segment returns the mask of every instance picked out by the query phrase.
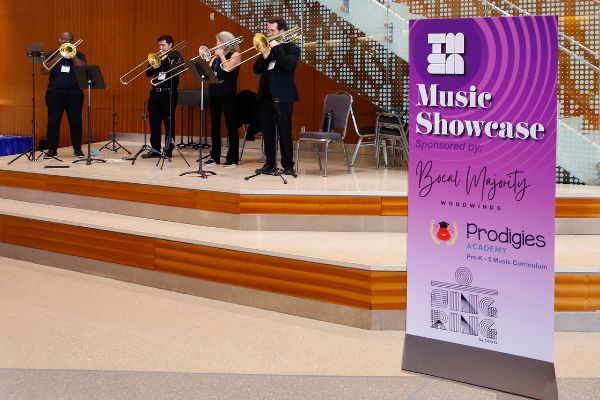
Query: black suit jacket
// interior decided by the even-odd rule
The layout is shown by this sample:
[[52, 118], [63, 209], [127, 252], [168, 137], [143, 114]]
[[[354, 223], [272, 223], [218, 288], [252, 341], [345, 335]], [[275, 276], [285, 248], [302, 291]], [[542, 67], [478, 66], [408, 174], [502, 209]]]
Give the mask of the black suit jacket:
[[[282, 43], [271, 49], [271, 57], [264, 59], [260, 54], [252, 67], [256, 74], [261, 75], [257, 97], [260, 99], [267, 97], [267, 92], [275, 102], [291, 102], [300, 100], [294, 80], [294, 75], [298, 60], [300, 56], [300, 48], [293, 43]], [[275, 64], [274, 69], [268, 70], [269, 63], [274, 60]]]

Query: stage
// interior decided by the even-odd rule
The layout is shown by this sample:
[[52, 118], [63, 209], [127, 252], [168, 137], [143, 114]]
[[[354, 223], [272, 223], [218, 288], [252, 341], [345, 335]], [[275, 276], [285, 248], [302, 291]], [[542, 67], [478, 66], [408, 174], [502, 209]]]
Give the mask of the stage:
[[[107, 163], [73, 164], [72, 148], [59, 149], [59, 156], [64, 162], [42, 160], [31, 162], [24, 158], [7, 165], [14, 156], [0, 158], [0, 184], [2, 232], [2, 255], [187, 293], [345, 324], [374, 329], [403, 329], [406, 304], [406, 255], [407, 175], [405, 167], [376, 168], [372, 155], [361, 155], [352, 174], [348, 174], [340, 153], [330, 158], [328, 177], [320, 177], [314, 153], [308, 149], [301, 154], [298, 179], [286, 175], [287, 185], [277, 176], [259, 176], [249, 180], [243, 179], [260, 166], [260, 142], [250, 142], [241, 164], [237, 168], [210, 167], [217, 175], [205, 179], [193, 175], [180, 177], [180, 173], [197, 169], [198, 150], [181, 150], [191, 167], [175, 152], [172, 162], [165, 162], [163, 169], [156, 165], [157, 159], [125, 161], [126, 152], [101, 151]], [[557, 329], [568, 330], [583, 326], [596, 330], [600, 325], [592, 312], [600, 307], [600, 187], [557, 185], [556, 292]], [[133, 154], [140, 148], [140, 142], [122, 142]], [[66, 164], [69, 168], [44, 168]], [[92, 146], [97, 150], [103, 143]], [[575, 325], [572, 314], [578, 317]]]

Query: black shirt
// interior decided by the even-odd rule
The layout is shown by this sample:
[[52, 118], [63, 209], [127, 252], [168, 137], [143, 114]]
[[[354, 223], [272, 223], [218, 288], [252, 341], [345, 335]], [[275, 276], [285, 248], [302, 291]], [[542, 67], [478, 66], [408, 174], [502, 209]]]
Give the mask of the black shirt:
[[[77, 82], [73, 67], [74, 63], [72, 59], [63, 58], [58, 63], [51, 71], [49, 77], [48, 91], [81, 91]], [[82, 63], [87, 63], [87, 59], [83, 53], [78, 50], [76, 56]], [[69, 67], [69, 72], [60, 72], [64, 67]], [[55, 57], [60, 57], [60, 54], [57, 53]]]
[[[209, 87], [209, 95], [212, 97], [235, 96], [237, 92], [237, 82], [240, 68], [239, 65], [232, 70], [228, 72], [221, 67], [222, 63], [220, 58], [218, 56], [213, 62], [211, 66], [217, 77], [223, 83], [217, 84], [211, 84]], [[230, 59], [233, 54], [232, 52], [225, 56], [226, 60]]]

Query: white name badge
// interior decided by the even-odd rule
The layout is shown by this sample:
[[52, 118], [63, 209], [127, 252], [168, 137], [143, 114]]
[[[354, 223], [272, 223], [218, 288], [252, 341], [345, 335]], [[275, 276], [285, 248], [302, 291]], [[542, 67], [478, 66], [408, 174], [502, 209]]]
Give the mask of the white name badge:
[[275, 59], [274, 61], [272, 61], [269, 63], [268, 70], [270, 70], [274, 69], [276, 63]]
[[61, 73], [69, 73], [70, 71], [70, 66], [68, 66], [62, 65], [61, 68]]
[[161, 81], [166, 79], [166, 72], [159, 72], [158, 79], [159, 80]]

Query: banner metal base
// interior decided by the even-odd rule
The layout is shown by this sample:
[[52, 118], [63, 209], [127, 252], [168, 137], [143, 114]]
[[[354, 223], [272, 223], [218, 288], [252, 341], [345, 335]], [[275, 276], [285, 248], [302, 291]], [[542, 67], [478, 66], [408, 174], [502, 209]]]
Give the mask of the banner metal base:
[[558, 399], [557, 383], [553, 363], [533, 359], [484, 349], [407, 334], [405, 340], [402, 369], [448, 379], [524, 396], [540, 399]]

